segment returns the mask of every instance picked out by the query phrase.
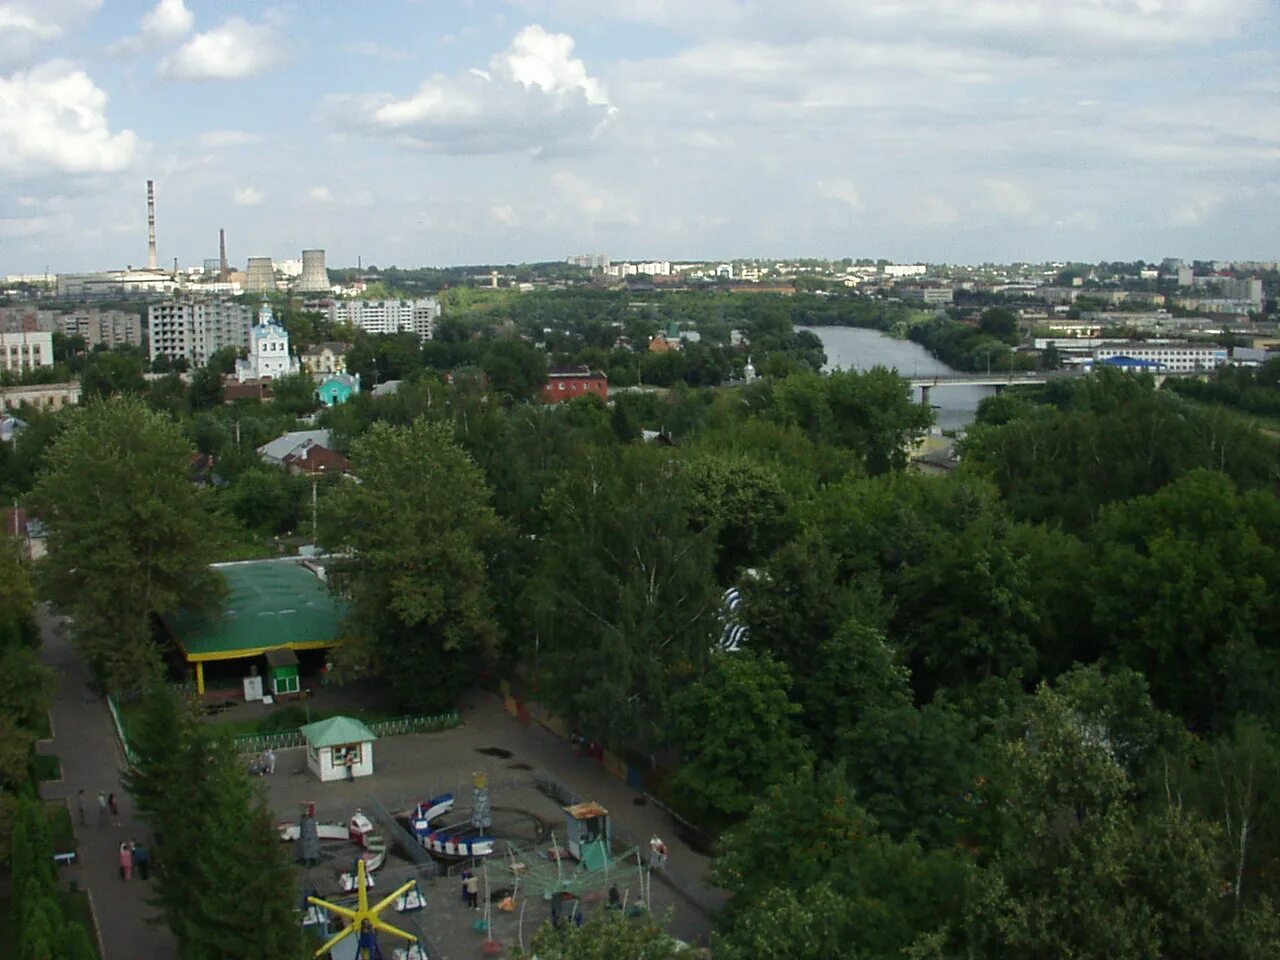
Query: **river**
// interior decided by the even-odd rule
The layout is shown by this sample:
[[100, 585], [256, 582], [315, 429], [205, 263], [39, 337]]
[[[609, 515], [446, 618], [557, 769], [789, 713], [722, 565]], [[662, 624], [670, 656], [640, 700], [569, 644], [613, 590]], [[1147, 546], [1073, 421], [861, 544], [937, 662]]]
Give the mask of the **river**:
[[[842, 326], [804, 326], [821, 339], [827, 358], [826, 370], [844, 369], [866, 371], [878, 365], [897, 370], [903, 376], [943, 376], [957, 372], [934, 357], [920, 345], [910, 340], [899, 340], [875, 330]], [[993, 387], [949, 386], [932, 388], [931, 396], [938, 425], [948, 430], [963, 429], [973, 421], [980, 401], [995, 392]], [[919, 389], [914, 391], [915, 400], [920, 401]]]

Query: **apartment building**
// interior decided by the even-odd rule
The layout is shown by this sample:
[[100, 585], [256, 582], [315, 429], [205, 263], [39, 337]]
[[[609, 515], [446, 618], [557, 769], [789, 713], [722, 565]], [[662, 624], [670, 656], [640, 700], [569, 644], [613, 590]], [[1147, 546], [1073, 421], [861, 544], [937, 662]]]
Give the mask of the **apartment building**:
[[435, 324], [440, 315], [440, 302], [433, 298], [412, 300], [335, 300], [327, 306], [330, 323], [346, 323], [371, 334], [389, 334], [409, 332], [417, 335], [422, 342], [432, 338]]
[[253, 312], [250, 307], [228, 300], [174, 300], [148, 306], [148, 320], [151, 360], [163, 355], [173, 360], [184, 358], [194, 366], [204, 366], [212, 354], [225, 347], [248, 348]]
[[23, 331], [0, 333], [0, 372], [19, 373], [41, 367], [51, 367], [54, 362], [53, 356], [52, 333], [48, 331]]

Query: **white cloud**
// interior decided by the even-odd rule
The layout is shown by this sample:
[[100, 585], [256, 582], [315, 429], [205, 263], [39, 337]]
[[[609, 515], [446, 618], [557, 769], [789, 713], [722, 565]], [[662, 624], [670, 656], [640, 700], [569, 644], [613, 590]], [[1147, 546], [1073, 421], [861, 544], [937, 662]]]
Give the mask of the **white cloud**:
[[194, 14], [186, 8], [184, 0], [161, 0], [140, 19], [139, 33], [114, 45], [110, 51], [115, 56], [125, 58], [138, 56], [155, 48], [174, 43], [188, 34], [194, 25]]
[[1199, 43], [1237, 36], [1249, 24], [1264, 15], [1268, 0], [857, 0], [807, 0], [803, 3], [780, 4], [767, 0], [646, 0], [513, 0], [530, 11], [555, 7], [562, 14], [596, 20], [602, 17], [650, 23], [693, 35], [770, 37], [782, 41], [828, 36], [900, 35], [904, 29], [916, 34], [956, 39], [965, 36], [1046, 48], [1119, 45], [1159, 46], [1164, 44]]
[[82, 71], [65, 62], [55, 61], [0, 79], [0, 174], [21, 178], [53, 171], [77, 174], [119, 171], [131, 162], [139, 145], [133, 131], [110, 132], [105, 112], [108, 96]]
[[857, 187], [847, 179], [839, 179], [830, 181], [819, 181], [819, 188], [825, 197], [843, 204], [853, 211], [861, 209], [863, 204]]
[[75, 29], [101, 5], [101, 0], [11, 0], [0, 3], [0, 70], [29, 64], [46, 45], [63, 37], [67, 32]]
[[566, 170], [560, 170], [551, 175], [550, 182], [562, 199], [568, 202], [575, 215], [585, 220], [592, 226], [611, 226], [634, 225], [641, 222], [632, 203], [615, 190], [607, 189], [580, 175]]
[[1224, 198], [1218, 191], [1211, 189], [1204, 189], [1184, 195], [1171, 212], [1169, 218], [1172, 225], [1185, 227], [1198, 226], [1213, 216], [1221, 206]]
[[519, 225], [521, 221], [519, 216], [512, 205], [508, 203], [497, 203], [490, 206], [490, 215], [494, 222], [503, 226], [513, 227]]
[[262, 139], [260, 135], [236, 129], [209, 130], [199, 136], [198, 141], [202, 147], [213, 149], [229, 148], [247, 145], [258, 142]]
[[236, 204], [242, 206], [256, 206], [261, 204], [265, 200], [265, 195], [257, 189], [250, 187], [244, 187], [235, 189], [233, 195], [233, 199]]
[[574, 42], [568, 35], [550, 33], [534, 24], [521, 31], [506, 50], [491, 59], [487, 70], [471, 69], [453, 76], [437, 75], [426, 81], [409, 97], [397, 98], [389, 94], [365, 96], [339, 95], [326, 100], [327, 110], [339, 119], [429, 150], [457, 154], [488, 154], [521, 151], [539, 151], [590, 138], [614, 112], [600, 81], [589, 75], [583, 61], [572, 57]]
[[342, 52], [354, 56], [361, 56], [386, 61], [404, 61], [409, 59], [409, 53], [402, 49], [388, 47], [371, 40], [363, 40], [341, 47]]
[[1031, 192], [1020, 184], [1007, 180], [993, 180], [985, 182], [985, 205], [1003, 216], [1015, 219], [1029, 219], [1037, 213], [1037, 203]]
[[184, 0], [159, 0], [156, 6], [141, 20], [141, 29], [144, 34], [162, 41], [174, 41], [186, 35], [194, 26], [194, 14], [185, 7]]
[[323, 186], [318, 186], [311, 189], [308, 193], [308, 198], [315, 203], [330, 204], [334, 202], [334, 197], [331, 190], [327, 187]]
[[235, 15], [213, 30], [195, 35], [187, 43], [161, 62], [159, 70], [160, 75], [172, 79], [193, 81], [239, 79], [260, 74], [278, 65], [282, 58], [278, 40], [270, 25], [251, 23]]

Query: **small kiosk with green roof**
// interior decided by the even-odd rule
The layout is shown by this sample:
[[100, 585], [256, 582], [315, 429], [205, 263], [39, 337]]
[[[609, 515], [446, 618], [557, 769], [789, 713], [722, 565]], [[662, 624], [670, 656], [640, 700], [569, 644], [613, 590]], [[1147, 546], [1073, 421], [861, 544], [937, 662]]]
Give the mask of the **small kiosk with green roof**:
[[[165, 626], [188, 663], [195, 667], [197, 693], [205, 693], [205, 663], [232, 660], [252, 661], [267, 654], [273, 692], [297, 693], [301, 688], [297, 652], [331, 647], [338, 642], [345, 605], [331, 593], [315, 571], [295, 560], [267, 560], [213, 565], [229, 587], [222, 616], [211, 617], [184, 611], [166, 619]], [[279, 665], [269, 657], [276, 651], [282, 651]], [[242, 675], [250, 675], [250, 664], [245, 662]]]
[[301, 727], [300, 731], [306, 741], [308, 767], [323, 781], [350, 780], [373, 773], [373, 743], [377, 738], [363, 722], [353, 718], [336, 716]]

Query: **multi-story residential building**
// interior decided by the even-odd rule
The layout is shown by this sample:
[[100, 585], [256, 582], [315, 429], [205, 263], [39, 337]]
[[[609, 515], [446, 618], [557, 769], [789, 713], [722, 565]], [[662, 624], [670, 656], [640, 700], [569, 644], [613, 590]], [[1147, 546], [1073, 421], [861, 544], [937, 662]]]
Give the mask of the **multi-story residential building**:
[[20, 331], [0, 333], [0, 372], [19, 373], [41, 367], [48, 367], [53, 365], [52, 333], [48, 331]]
[[372, 334], [390, 334], [408, 332], [416, 334], [422, 342], [433, 338], [434, 325], [440, 314], [440, 302], [433, 298], [412, 300], [337, 300], [330, 303], [328, 309], [329, 319], [332, 324], [345, 323]]
[[1093, 359], [1096, 364], [1118, 358], [1126, 358], [1145, 364], [1152, 364], [1160, 373], [1193, 373], [1212, 370], [1229, 362], [1229, 350], [1225, 346], [1184, 342], [1126, 341], [1116, 342], [1112, 341], [1096, 347], [1093, 352]]
[[33, 332], [43, 330], [52, 330], [51, 321], [51, 312], [40, 310], [34, 307], [20, 306], [0, 307], [0, 333]]
[[175, 300], [152, 305], [148, 308], [150, 356], [153, 361], [162, 354], [173, 360], [184, 357], [194, 366], [204, 366], [212, 354], [225, 347], [247, 348], [253, 315], [250, 307], [226, 300]]
[[882, 272], [885, 277], [894, 278], [900, 278], [918, 276], [924, 276], [927, 272], [927, 266], [923, 264], [885, 264], [883, 268]]
[[1221, 293], [1220, 299], [1245, 301], [1260, 305], [1263, 298], [1263, 284], [1261, 279], [1256, 277], [1231, 277], [1215, 275], [1207, 275], [1194, 277], [1194, 286], [1198, 288], [1217, 288]]
[[142, 345], [142, 326], [140, 314], [131, 312], [90, 308], [84, 308], [69, 313], [56, 315], [56, 321], [59, 331], [67, 335], [84, 337], [86, 348], [92, 349], [100, 345], [110, 348], [122, 345]]

